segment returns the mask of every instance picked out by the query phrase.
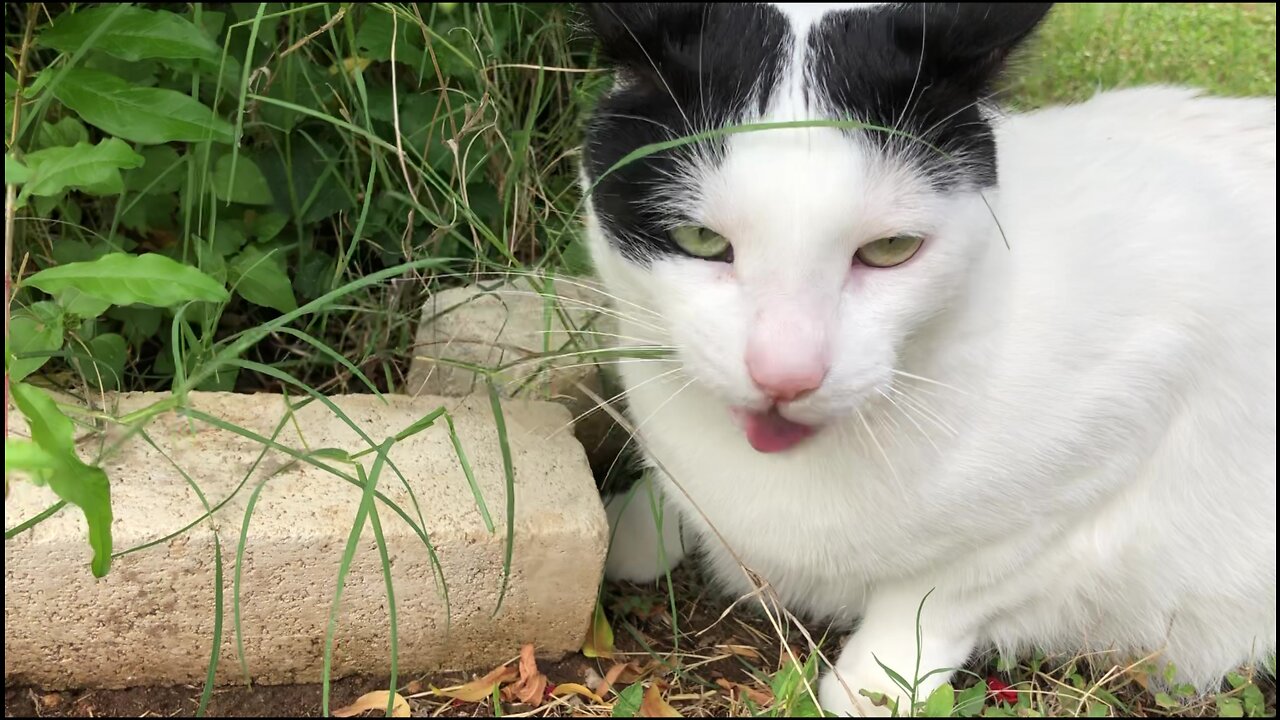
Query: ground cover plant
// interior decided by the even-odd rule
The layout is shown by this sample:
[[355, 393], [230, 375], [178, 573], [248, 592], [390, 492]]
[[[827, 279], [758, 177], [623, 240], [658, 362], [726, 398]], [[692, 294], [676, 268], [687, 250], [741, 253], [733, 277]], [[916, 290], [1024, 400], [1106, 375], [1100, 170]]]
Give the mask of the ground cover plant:
[[[85, 572], [106, 575], [112, 557], [131, 550], [111, 544], [110, 477], [75, 453], [72, 436], [118, 422], [144, 438], [147, 422], [195, 390], [286, 391], [299, 402], [321, 402], [335, 392], [393, 392], [404, 385], [422, 300], [435, 289], [514, 274], [589, 271], [581, 245], [577, 163], [581, 118], [607, 82], [571, 7], [563, 4], [225, 4], [139, 5], [38, 3], [6, 6], [6, 395], [31, 426], [30, 438], [6, 436], [6, 488], [13, 469], [48, 484], [63, 501], [5, 532], [9, 540], [57, 512], [83, 512], [90, 528]], [[525, 702], [505, 689], [528, 678], [499, 674], [474, 701], [432, 691], [446, 680], [389, 678], [415, 712], [586, 714], [815, 714], [809, 684], [819, 670], [821, 627], [805, 630], [780, 610], [742, 601], [725, 620], [693, 571], [682, 571], [658, 589], [606, 586], [592, 657], [547, 673], [553, 684], [586, 687]], [[1085, 98], [1097, 89], [1153, 82], [1189, 83], [1226, 95], [1275, 95], [1275, 5], [1110, 5], [1059, 6], [1003, 94], [1010, 107], [1024, 109]], [[1214, 696], [1147, 690], [1148, 679], [1166, 671], [1153, 661], [1089, 668], [1082, 658], [1037, 658], [1007, 666], [992, 658], [907, 712], [965, 715], [1274, 715], [1274, 682], [1242, 673]], [[147, 411], [114, 418], [107, 390], [155, 390], [169, 395]], [[335, 478], [373, 490], [383, 464], [371, 469], [334, 457]], [[384, 458], [389, 443], [447, 417], [433, 412], [392, 439], [370, 438], [366, 459]], [[353, 509], [355, 531], [380, 535], [378, 506]], [[224, 498], [212, 498], [173, 532], [186, 532], [213, 514]], [[53, 400], [52, 389], [97, 405], [93, 416]], [[218, 707], [211, 685], [183, 712]], [[328, 681], [314, 693], [315, 709], [329, 710]], [[223, 548], [217, 562], [233, 567], [237, 548]], [[378, 698], [394, 711], [396, 695]]]

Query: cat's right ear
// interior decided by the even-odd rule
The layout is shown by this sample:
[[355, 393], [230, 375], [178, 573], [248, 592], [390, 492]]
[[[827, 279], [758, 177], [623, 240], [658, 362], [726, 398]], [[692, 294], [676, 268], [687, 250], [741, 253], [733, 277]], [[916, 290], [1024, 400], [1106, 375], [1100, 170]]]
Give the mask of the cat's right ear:
[[671, 4], [653, 3], [582, 3], [581, 7], [605, 59], [617, 68], [624, 70], [634, 77], [656, 77], [659, 73], [672, 30]]

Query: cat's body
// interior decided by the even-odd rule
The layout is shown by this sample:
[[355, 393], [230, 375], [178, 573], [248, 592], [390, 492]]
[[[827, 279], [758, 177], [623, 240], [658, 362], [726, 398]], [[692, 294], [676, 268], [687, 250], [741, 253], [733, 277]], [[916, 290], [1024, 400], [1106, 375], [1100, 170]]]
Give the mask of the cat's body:
[[[695, 200], [664, 189], [647, 202], [723, 233], [734, 246], [727, 262], [714, 262], [637, 244], [646, 229], [621, 226], [610, 186], [595, 185], [590, 230], [594, 256], [621, 318], [619, 336], [677, 348], [681, 371], [665, 361], [620, 364], [631, 414], [662, 491], [719, 580], [735, 593], [752, 589], [737, 560], [765, 579], [794, 612], [861, 622], [820, 690], [827, 710], [872, 712], [859, 689], [901, 695], [874, 658], [904, 675], [960, 666], [977, 650], [1153, 653], [1205, 688], [1239, 664], [1261, 661], [1276, 651], [1275, 559], [1276, 200], [1274, 100], [1217, 100], [1179, 89], [1149, 88], [1106, 93], [1085, 104], [993, 120], [999, 184], [984, 182], [981, 167], [955, 182], [924, 165], [883, 159], [896, 152], [831, 127], [739, 134], [660, 171]], [[648, 500], [628, 505], [609, 565], [613, 575], [638, 579], [657, 574]], [[898, 267], [831, 269], [865, 242], [906, 229], [927, 237], [917, 256]], [[795, 99], [784, 68], [769, 100], [738, 119], [789, 120], [831, 116]], [[817, 356], [823, 371], [796, 399], [777, 390], [777, 376], [792, 381]], [[981, 156], [982, 141], [963, 137], [948, 150], [955, 157]], [[918, 698], [948, 678], [944, 671], [921, 682]], [[922, 656], [916, 654], [916, 613], [927, 593], [921, 616]], [[766, 417], [771, 395], [787, 421]], [[813, 18], [787, 15], [793, 33]], [[588, 183], [603, 174], [588, 162]]]

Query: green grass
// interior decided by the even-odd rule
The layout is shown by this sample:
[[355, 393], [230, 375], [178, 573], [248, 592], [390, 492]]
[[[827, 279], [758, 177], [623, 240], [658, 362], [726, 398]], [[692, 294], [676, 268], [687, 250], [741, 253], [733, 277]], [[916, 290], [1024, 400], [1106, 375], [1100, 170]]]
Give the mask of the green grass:
[[[422, 299], [436, 288], [534, 270], [584, 271], [576, 172], [581, 124], [605, 82], [589, 41], [572, 30], [570, 7], [556, 4], [467, 5], [207, 4], [175, 5], [185, 24], [206, 33], [204, 55], [126, 60], [112, 52], [107, 25], [97, 22], [75, 44], [49, 33], [50, 18], [68, 18], [69, 4], [6, 6], [6, 153], [22, 163], [82, 142], [97, 144], [116, 135], [58, 86], [83, 68], [116, 75], [132, 87], [183, 94], [211, 109], [220, 122], [206, 137], [105, 147], [119, 158], [119, 184], [82, 177], [67, 188], [32, 194], [24, 208], [6, 204], [6, 248], [15, 276], [13, 352], [34, 379], [90, 397], [113, 388], [172, 391], [172, 401], [119, 420], [145, 434], [145, 423], [195, 389], [302, 391], [315, 401], [337, 392], [394, 391], [404, 383]], [[1004, 99], [1016, 109], [1083, 100], [1100, 89], [1155, 83], [1194, 85], [1225, 95], [1275, 95], [1275, 5], [1059, 5], [1015, 68]], [[38, 270], [121, 252], [158, 252], [228, 286], [228, 299], [167, 306], [119, 304], [101, 309], [72, 294], [48, 295], [22, 281]], [[367, 491], [351, 531], [358, 539], [367, 519], [379, 543], [389, 601], [394, 591], [375, 498], [412, 526], [433, 554], [421, 512], [392, 505], [373, 487], [378, 475], [335, 470], [335, 478]], [[1091, 685], [1072, 663], [1047, 673], [1075, 690], [1062, 691], [1038, 667], [1018, 666], [1031, 697], [1050, 697], [1038, 713], [1072, 709], [1055, 698]], [[777, 691], [797, 700], [794, 666], [761, 669]], [[312, 465], [335, 458], [283, 446], [274, 437], [254, 439]], [[210, 498], [178, 532], [187, 532], [215, 514], [230, 498]], [[671, 658], [679, 658], [675, 619], [689, 598], [671, 595]], [[368, 443], [362, 454], [385, 458], [385, 446], [344, 417]], [[217, 418], [191, 412], [191, 419], [245, 434]], [[239, 561], [232, 609], [239, 640]], [[8, 539], [49, 516], [44, 514], [5, 532]], [[469, 479], [466, 453], [455, 438], [454, 447]], [[248, 530], [252, 503], [240, 525]]]
[[1010, 85], [1008, 99], [1018, 107], [1038, 107], [1050, 104], [1085, 100], [1099, 90], [1153, 83], [1192, 85], [1225, 95], [1276, 95], [1276, 6], [1272, 4], [1114, 4], [1061, 4], [1054, 9], [1027, 53], [1020, 59], [1021, 76]]

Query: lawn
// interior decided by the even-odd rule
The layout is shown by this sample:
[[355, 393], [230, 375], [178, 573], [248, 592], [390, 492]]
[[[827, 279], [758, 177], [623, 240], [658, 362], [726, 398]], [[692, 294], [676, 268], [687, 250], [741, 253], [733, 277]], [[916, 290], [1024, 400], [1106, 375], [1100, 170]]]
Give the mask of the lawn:
[[[6, 367], [10, 380], [61, 388], [278, 390], [286, 384], [326, 393], [394, 390], [404, 384], [421, 301], [435, 288], [534, 269], [584, 273], [576, 166], [581, 122], [608, 79], [568, 6], [557, 4], [472, 5], [204, 4], [173, 6], [177, 21], [139, 9], [53, 3], [6, 6], [6, 270], [15, 283]], [[1189, 84], [1227, 95], [1276, 95], [1276, 5], [1059, 5], [1017, 65], [1001, 99], [1016, 110], [1082, 100], [1101, 89], [1149, 83]], [[801, 679], [815, 670], [789, 660], [811, 656], [802, 634], [765, 622], [745, 604], [717, 623], [726, 602], [713, 598], [690, 568], [680, 571], [671, 587], [608, 586], [603, 599], [629, 673], [663, 679], [665, 700], [686, 716], [811, 711]], [[1274, 681], [1241, 675], [1214, 697], [1147, 692], [1147, 679], [1163, 669], [1142, 664], [1089, 667], [1078, 658], [1037, 658], [1009, 668], [983, 662], [957, 681], [958, 698], [982, 697], [987, 716], [1074, 714], [1146, 715], [1275, 714]], [[233, 288], [178, 314], [167, 296], [148, 303], [108, 286], [115, 268], [101, 266], [76, 289], [45, 289], [26, 282], [36, 271], [86, 262], [124, 262], [145, 252], [164, 256], [169, 279], [188, 267]], [[123, 708], [191, 712], [191, 693], [144, 695], [141, 707], [99, 692], [97, 713]], [[491, 713], [487, 701], [458, 707], [421, 691], [458, 678], [423, 678], [413, 702], [418, 712]], [[582, 683], [587, 672], [606, 674], [612, 665], [580, 657], [546, 670], [554, 683]], [[6, 693], [6, 710], [75, 714], [76, 702], [48, 706], [17, 691]], [[609, 715], [614, 699], [605, 704], [555, 705], [538, 712]], [[94, 158], [95, 168], [68, 174], [61, 169], [69, 157]], [[113, 29], [144, 29], [145, 52]], [[340, 686], [351, 697], [386, 679]], [[311, 702], [281, 695], [280, 713]], [[212, 708], [234, 709], [236, 695], [220, 694]], [[141, 108], [122, 115], [119, 98], [129, 96]], [[989, 677], [1011, 689], [987, 698]]]

